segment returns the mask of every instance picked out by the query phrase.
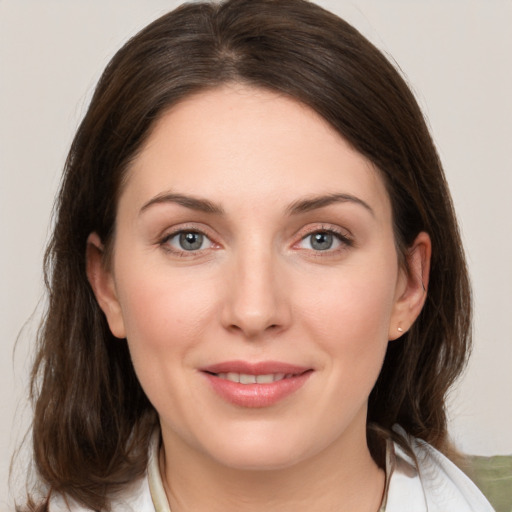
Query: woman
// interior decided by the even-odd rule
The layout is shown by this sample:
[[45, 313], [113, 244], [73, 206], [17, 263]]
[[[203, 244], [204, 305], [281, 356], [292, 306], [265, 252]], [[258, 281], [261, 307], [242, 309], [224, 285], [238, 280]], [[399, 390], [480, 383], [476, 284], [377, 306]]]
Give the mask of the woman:
[[33, 374], [35, 462], [43, 484], [43, 501], [28, 506], [37, 510], [192, 511], [239, 510], [492, 510], [482, 495], [445, 456], [455, 456], [448, 440], [444, 400], [448, 389], [464, 366], [470, 342], [470, 293], [461, 243], [441, 165], [418, 106], [402, 79], [381, 53], [348, 24], [315, 5], [299, 0], [235, 0], [185, 5], [151, 24], [123, 47], [107, 67], [71, 148], [58, 201], [56, 225], [46, 258], [50, 299]]

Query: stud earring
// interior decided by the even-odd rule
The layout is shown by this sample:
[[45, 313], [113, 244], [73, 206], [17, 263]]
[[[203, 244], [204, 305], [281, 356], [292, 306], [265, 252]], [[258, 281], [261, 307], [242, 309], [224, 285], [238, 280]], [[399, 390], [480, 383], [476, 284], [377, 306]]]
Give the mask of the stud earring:
[[399, 327], [397, 328], [398, 332], [403, 333], [404, 332], [403, 328]]

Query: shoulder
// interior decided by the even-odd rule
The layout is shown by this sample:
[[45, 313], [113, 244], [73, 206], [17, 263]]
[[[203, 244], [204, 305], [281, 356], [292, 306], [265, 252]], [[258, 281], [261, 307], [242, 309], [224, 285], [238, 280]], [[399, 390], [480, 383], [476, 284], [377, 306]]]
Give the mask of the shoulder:
[[446, 457], [432, 446], [425, 442], [407, 435], [402, 429], [396, 428], [406, 438], [417, 460], [417, 466], [411, 459], [398, 445], [394, 444], [390, 462], [392, 475], [389, 482], [388, 497], [386, 512], [418, 511], [441, 512], [449, 510], [455, 512], [493, 512], [491, 505], [472, 481], [456, 466]]
[[[155, 507], [158, 512], [170, 512], [158, 469], [158, 457], [160, 442], [160, 435], [159, 430], [155, 430], [150, 442], [148, 449], [148, 466], [144, 475], [139, 479], [124, 486], [121, 491], [115, 494], [110, 497], [110, 512], [155, 512]], [[54, 495], [50, 501], [49, 512], [92, 512], [92, 510], [84, 507], [73, 500], [67, 497], [60, 495]]]
[[[144, 477], [128, 485], [120, 492], [111, 498], [111, 512], [155, 512], [149, 488], [147, 477]], [[72, 499], [62, 495], [54, 495], [50, 501], [49, 512], [92, 512], [92, 510], [84, 507]]]

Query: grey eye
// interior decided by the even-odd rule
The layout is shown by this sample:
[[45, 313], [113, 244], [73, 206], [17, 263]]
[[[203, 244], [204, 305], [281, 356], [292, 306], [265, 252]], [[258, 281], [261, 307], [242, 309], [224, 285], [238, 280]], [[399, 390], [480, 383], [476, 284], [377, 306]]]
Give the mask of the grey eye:
[[327, 250], [332, 248], [334, 241], [334, 234], [327, 232], [317, 232], [309, 235], [311, 248], [318, 251], [322, 251]]
[[180, 248], [186, 251], [193, 251], [201, 249], [204, 243], [205, 238], [203, 234], [195, 232], [183, 232], [178, 235], [179, 239], [179, 244]]
[[172, 252], [177, 253], [182, 255], [187, 252], [193, 253], [199, 251], [203, 251], [212, 248], [214, 245], [208, 236], [199, 231], [191, 230], [181, 230], [167, 236], [162, 241], [162, 245]]

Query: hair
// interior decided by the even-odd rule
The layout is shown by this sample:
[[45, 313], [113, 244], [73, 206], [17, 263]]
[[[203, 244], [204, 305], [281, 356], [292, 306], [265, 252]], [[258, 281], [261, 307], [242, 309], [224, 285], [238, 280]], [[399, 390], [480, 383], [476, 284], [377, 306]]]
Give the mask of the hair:
[[394, 233], [399, 261], [406, 266], [407, 250], [420, 232], [426, 231], [432, 239], [431, 273], [426, 303], [415, 324], [399, 339], [389, 344], [381, 373], [369, 398], [367, 441], [374, 459], [383, 466], [383, 438], [407, 444], [391, 427], [398, 422], [408, 434], [424, 439], [445, 453], [450, 451], [445, 404], [447, 391], [464, 367], [470, 348], [471, 296], [465, 261], [455, 215], [440, 161], [421, 112], [407, 84], [387, 58], [346, 21], [306, 0], [230, 0], [223, 2], [187, 3], [150, 24], [125, 44], [112, 59], [100, 79], [87, 112], [77, 132], [66, 161], [62, 185], [56, 201], [54, 231], [45, 256], [45, 281], [50, 299], [38, 336], [38, 350], [32, 372], [31, 397], [34, 403], [33, 444], [35, 467], [48, 492], [61, 493], [94, 510], [108, 509], [108, 495], [145, 472], [149, 438], [159, 419], [137, 380], [125, 340], [114, 339], [88, 282], [85, 263], [86, 239], [94, 231], [108, 248], [114, 239], [117, 203], [129, 163], [135, 158], [159, 118], [175, 103], [192, 94], [233, 82], [275, 91], [309, 106], [332, 125], [343, 138], [375, 165], [385, 182], [392, 206]]

